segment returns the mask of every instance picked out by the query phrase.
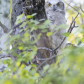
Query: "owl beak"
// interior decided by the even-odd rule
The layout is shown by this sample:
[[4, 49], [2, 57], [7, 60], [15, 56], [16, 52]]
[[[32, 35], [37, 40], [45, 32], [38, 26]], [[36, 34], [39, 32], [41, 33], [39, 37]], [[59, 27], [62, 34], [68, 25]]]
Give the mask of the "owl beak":
[[56, 9], [55, 5], [53, 5], [53, 11], [57, 10]]

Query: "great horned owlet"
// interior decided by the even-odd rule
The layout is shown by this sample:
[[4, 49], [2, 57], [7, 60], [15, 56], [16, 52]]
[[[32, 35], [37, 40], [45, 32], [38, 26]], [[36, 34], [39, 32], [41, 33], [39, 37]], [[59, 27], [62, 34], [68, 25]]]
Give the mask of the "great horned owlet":
[[[65, 32], [67, 31], [61, 28], [58, 30], [55, 29], [57, 25], [58, 26], [62, 24], [66, 24], [65, 14], [66, 12], [65, 5], [63, 1], [61, 0], [45, 0], [45, 10], [47, 18], [48, 19], [50, 20], [50, 31], [54, 32], [53, 33], [50, 38], [51, 48], [53, 49], [59, 46], [63, 40], [64, 39], [63, 32], [64, 34]], [[66, 42], [65, 40], [59, 49], [64, 47], [66, 43]]]

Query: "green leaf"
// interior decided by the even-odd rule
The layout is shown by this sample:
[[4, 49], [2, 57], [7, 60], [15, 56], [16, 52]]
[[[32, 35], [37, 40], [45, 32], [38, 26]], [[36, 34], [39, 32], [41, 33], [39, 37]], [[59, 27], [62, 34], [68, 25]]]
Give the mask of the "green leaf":
[[43, 29], [43, 30], [40, 31], [44, 33], [47, 32], [47, 29]]
[[67, 37], [71, 34], [67, 32], [68, 33], [63, 33], [63, 36]]
[[3, 50], [1, 50], [0, 53], [1, 55], [3, 52]]
[[41, 19], [38, 21], [44, 21], [46, 19]]
[[84, 36], [82, 39], [82, 43], [84, 43]]
[[32, 50], [35, 51], [37, 51], [37, 47], [35, 46], [33, 46]]
[[23, 15], [22, 13], [21, 15], [17, 16], [17, 20], [15, 21], [20, 20], [22, 20], [20, 19], [24, 16]]
[[[40, 23], [41, 22], [36, 21], [32, 19], [31, 18], [30, 22], [36, 24], [36, 25]], [[31, 23], [31, 25], [32, 25], [32, 24]]]
[[5, 80], [4, 82], [6, 83], [3, 84], [12, 84], [13, 81], [9, 80]]
[[40, 29], [44, 29], [45, 27], [45, 25], [39, 25], [38, 28]]
[[46, 20], [43, 24], [45, 25], [49, 25], [50, 24], [50, 20]]
[[20, 32], [21, 32], [25, 29], [20, 29], [19, 33]]
[[56, 26], [54, 30], [64, 29], [68, 28], [68, 25], [64, 24], [60, 24], [62, 25]]
[[34, 57], [35, 56], [37, 52], [35, 51], [31, 52], [31, 55], [29, 56]]
[[17, 48], [20, 50], [22, 50], [24, 48], [21, 46]]
[[44, 66], [43, 69], [44, 71], [48, 70], [50, 66], [48, 65]]
[[20, 25], [20, 28], [26, 26], [26, 24], [28, 23], [24, 22]]
[[80, 37], [76, 37], [75, 42], [78, 44], [81, 39]]
[[52, 32], [49, 32], [45, 35], [50, 36], [52, 35]]
[[36, 14], [38, 13], [34, 13], [34, 14], [31, 15], [33, 16], [38, 15]]
[[17, 25], [18, 24], [22, 21], [20, 20], [16, 20], [15, 24]]
[[42, 34], [40, 34], [42, 33], [38, 34], [37, 39], [41, 39], [40, 38]]
[[27, 32], [25, 33], [24, 34], [25, 37], [29, 37], [29, 33]]
[[27, 14], [26, 18], [30, 19], [34, 17], [32, 15], [28, 15]]

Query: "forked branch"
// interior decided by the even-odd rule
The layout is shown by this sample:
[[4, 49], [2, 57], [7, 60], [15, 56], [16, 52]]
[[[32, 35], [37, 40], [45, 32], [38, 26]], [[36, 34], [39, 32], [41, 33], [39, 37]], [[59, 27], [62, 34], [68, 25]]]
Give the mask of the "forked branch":
[[[78, 17], [79, 13], [78, 13], [74, 19], [73, 18], [69, 28], [67, 32], [70, 33], [71, 33], [74, 27], [78, 27], [76, 26], [75, 25], [75, 19]], [[59, 49], [65, 40], [66, 38], [65, 36], [62, 42], [61, 42], [59, 46], [52, 50], [52, 52], [53, 52]]]

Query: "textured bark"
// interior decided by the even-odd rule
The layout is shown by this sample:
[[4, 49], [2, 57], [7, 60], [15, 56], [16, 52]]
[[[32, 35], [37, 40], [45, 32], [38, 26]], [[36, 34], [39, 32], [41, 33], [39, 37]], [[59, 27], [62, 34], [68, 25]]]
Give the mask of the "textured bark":
[[[22, 14], [22, 8], [23, 0], [12, 0], [12, 9], [11, 22], [11, 27], [13, 27], [15, 25], [16, 17], [21, 14]], [[14, 29], [13, 30], [12, 35], [14, 35], [18, 30], [18, 28]]]
[[[45, 0], [27, 0], [27, 2], [26, 4], [26, 0], [13, 0], [13, 1], [12, 5], [13, 3], [12, 7], [13, 9], [12, 10], [12, 14], [11, 21], [12, 27], [13, 27], [16, 20], [16, 17], [21, 14], [23, 13], [23, 12], [22, 8], [26, 6], [32, 6], [33, 4], [33, 8], [28, 9], [27, 7], [26, 11], [27, 9], [27, 15], [34, 14], [32, 13], [37, 13], [37, 14], [34, 18], [34, 19], [39, 20], [40, 19], [44, 19], [42, 18], [46, 19], [46, 17], [44, 5], [45, 1], [44, 3]], [[29, 2], [29, 3], [28, 4], [28, 2]]]

